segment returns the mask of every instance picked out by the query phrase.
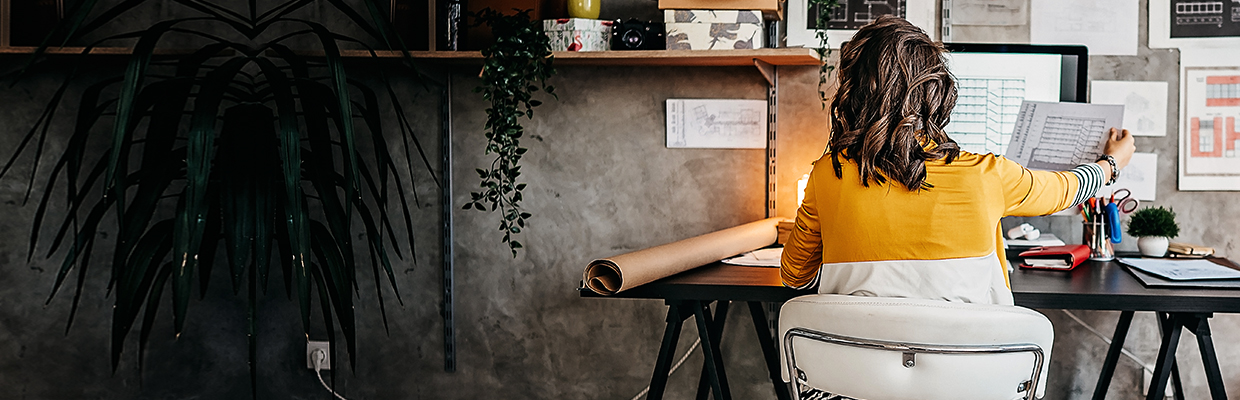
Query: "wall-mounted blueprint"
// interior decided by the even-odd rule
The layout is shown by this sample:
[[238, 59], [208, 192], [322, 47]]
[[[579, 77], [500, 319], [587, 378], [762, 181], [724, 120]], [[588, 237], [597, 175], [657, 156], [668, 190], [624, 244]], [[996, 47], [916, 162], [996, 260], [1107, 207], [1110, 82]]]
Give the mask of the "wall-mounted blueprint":
[[1236, 151], [1240, 144], [1240, 132], [1235, 121], [1240, 118], [1240, 67], [1184, 67], [1183, 88], [1180, 151], [1180, 190], [1240, 190], [1236, 183], [1240, 181], [1240, 152]]
[[[856, 30], [883, 15], [894, 15], [900, 17], [905, 17], [905, 0], [842, 0], [838, 5], [827, 22], [827, 29], [835, 29]], [[810, 29], [817, 29], [818, 5], [812, 5], [807, 14], [806, 27]]]
[[1167, 131], [1167, 107], [1168, 83], [1164, 81], [1145, 82], [1141, 81], [1112, 81], [1092, 80], [1091, 85], [1091, 103], [1098, 104], [1120, 104], [1125, 106], [1125, 111], [1123, 127], [1136, 136], [1165, 136]]
[[1011, 140], [1005, 156], [1031, 169], [1054, 170], [1067, 170], [1079, 165], [1096, 161], [1104, 149], [1109, 127], [1119, 127], [1123, 120], [1124, 106], [1076, 103], [1025, 102], [1021, 105]]
[[1211, 1], [1191, 0], [1173, 0], [1169, 15], [1170, 38], [1179, 38], [1234, 37], [1240, 36], [1240, 2], [1232, 0], [1215, 0]]
[[[1122, 169], [1120, 175], [1114, 184], [1101, 186], [1094, 197], [1110, 196], [1113, 192], [1123, 187], [1129, 189], [1133, 198], [1143, 201], [1156, 201], [1157, 165], [1158, 155], [1154, 153], [1134, 153], [1128, 165]], [[1076, 211], [1074, 208], [1069, 211]]]
[[1138, 39], [1139, 5], [1137, 0], [1040, 0], [1032, 2], [1030, 17], [1030, 43], [1047, 44], [1080, 44], [1088, 46], [1090, 55], [1137, 55]]
[[710, 99], [668, 99], [666, 103], [667, 110], [666, 129], [666, 147], [671, 148], [765, 148], [767, 135], [767, 101], [761, 100]]

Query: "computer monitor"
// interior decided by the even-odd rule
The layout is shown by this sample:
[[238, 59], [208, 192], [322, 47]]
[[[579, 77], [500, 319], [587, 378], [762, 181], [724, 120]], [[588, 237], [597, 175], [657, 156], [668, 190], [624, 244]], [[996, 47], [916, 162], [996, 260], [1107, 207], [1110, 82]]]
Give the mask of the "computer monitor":
[[957, 104], [951, 115], [951, 120], [944, 131], [965, 150], [977, 154], [993, 153], [999, 155], [1005, 154], [1023, 100], [1042, 101], [1085, 102], [1088, 54], [1085, 46], [945, 43], [949, 53], [949, 68], [955, 77], [958, 93]]

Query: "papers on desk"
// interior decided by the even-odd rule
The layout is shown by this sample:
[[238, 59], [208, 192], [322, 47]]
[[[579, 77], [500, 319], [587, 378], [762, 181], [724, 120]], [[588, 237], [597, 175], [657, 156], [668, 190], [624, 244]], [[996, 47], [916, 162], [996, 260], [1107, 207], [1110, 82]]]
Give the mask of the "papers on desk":
[[1175, 281], [1223, 279], [1240, 279], [1240, 271], [1203, 259], [1187, 260], [1154, 259], [1136, 258], [1118, 258], [1119, 262], [1148, 273], [1167, 279]]
[[1059, 259], [1036, 259], [1033, 258], [1025, 260], [1025, 264], [1033, 267], [1052, 268], [1060, 268], [1067, 269], [1069, 266], [1067, 260]]
[[722, 260], [723, 263], [734, 265], [762, 267], [780, 267], [783, 247], [778, 247], [774, 248], [764, 248], [741, 254], [737, 256]]
[[1005, 239], [1006, 245], [1010, 247], [1031, 247], [1054, 246], [1062, 246], [1066, 243], [1051, 233], [1042, 233], [1037, 239], [1030, 240], [1026, 239]]

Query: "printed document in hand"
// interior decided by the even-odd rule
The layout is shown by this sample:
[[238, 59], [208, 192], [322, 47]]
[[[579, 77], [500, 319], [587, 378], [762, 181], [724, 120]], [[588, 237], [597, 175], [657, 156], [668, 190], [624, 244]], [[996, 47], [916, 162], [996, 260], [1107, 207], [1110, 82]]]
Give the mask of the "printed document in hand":
[[1032, 169], [1053, 170], [1068, 170], [1082, 164], [1095, 162], [1102, 153], [1108, 138], [1108, 129], [1122, 126], [1124, 106], [1080, 103], [1067, 103], [1023, 101], [1006, 154], [1008, 158]]
[[1240, 279], [1240, 271], [1202, 259], [1185, 260], [1131, 258], [1119, 258], [1118, 261], [1124, 264], [1167, 279], [1179, 281], [1186, 280], [1234, 279]]

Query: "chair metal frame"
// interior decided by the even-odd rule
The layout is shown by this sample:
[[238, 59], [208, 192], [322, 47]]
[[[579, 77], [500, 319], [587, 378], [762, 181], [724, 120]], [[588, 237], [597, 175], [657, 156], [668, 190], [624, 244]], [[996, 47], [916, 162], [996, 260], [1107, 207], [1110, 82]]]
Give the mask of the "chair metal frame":
[[903, 361], [905, 367], [910, 368], [915, 366], [914, 354], [989, 354], [1031, 352], [1035, 358], [1031, 377], [1026, 386], [1025, 400], [1034, 400], [1043, 366], [1044, 353], [1041, 347], [1035, 344], [977, 345], [951, 345], [917, 344], [859, 338], [827, 333], [798, 327], [789, 329], [784, 335], [783, 342], [788, 367], [791, 395], [794, 400], [800, 400], [801, 393], [798, 381], [801, 376], [796, 366], [792, 341], [797, 337], [831, 344], [870, 349], [900, 352], [904, 354]]

